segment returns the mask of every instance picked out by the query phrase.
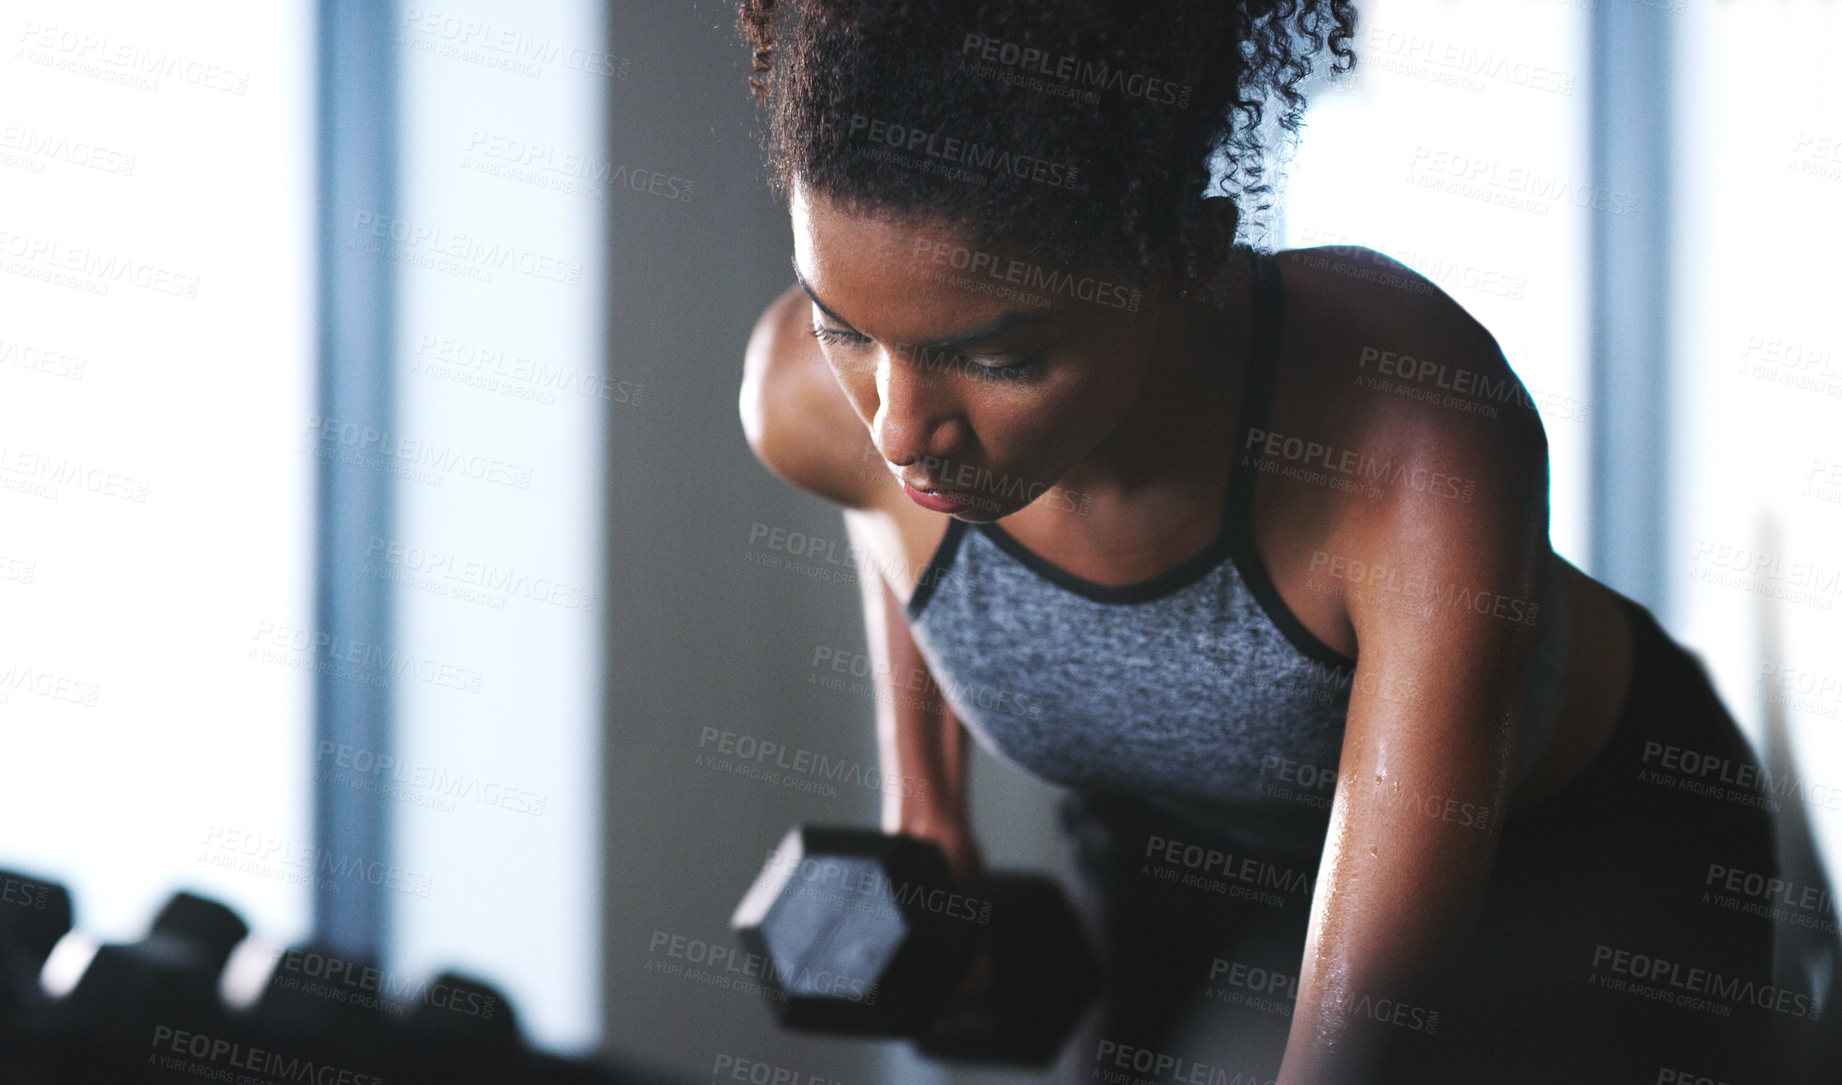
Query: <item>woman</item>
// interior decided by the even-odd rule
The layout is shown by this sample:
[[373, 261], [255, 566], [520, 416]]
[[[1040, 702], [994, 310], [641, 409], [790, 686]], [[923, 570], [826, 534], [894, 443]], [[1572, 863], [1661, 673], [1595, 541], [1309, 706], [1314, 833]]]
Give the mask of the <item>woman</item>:
[[[797, 284], [766, 310], [749, 344], [740, 407], [750, 446], [773, 473], [840, 506], [863, 561], [866, 617], [882, 683], [878, 734], [887, 769], [929, 782], [889, 801], [884, 828], [937, 840], [969, 887], [981, 874], [964, 807], [963, 725], [1000, 757], [1070, 789], [1063, 815], [1084, 906], [1111, 972], [1106, 1008], [1061, 1063], [1070, 1079], [1220, 1081], [1778, 1081], [1777, 1034], [1815, 1018], [1737, 994], [1773, 984], [1771, 922], [1705, 899], [1712, 868], [1775, 875], [1770, 818], [1756, 805], [1688, 790], [1680, 751], [1750, 767], [1752, 755], [1697, 666], [1641, 609], [1552, 554], [1547, 537], [1547, 451], [1540, 420], [1488, 332], [1429, 283], [1368, 250], [1259, 253], [1233, 244], [1242, 206], [1262, 208], [1261, 143], [1296, 126], [1314, 59], [1347, 70], [1355, 15], [1348, 3], [744, 0], [741, 21], [767, 108], [770, 166], [792, 216]], [[945, 693], [931, 704], [891, 693], [922, 672]]]

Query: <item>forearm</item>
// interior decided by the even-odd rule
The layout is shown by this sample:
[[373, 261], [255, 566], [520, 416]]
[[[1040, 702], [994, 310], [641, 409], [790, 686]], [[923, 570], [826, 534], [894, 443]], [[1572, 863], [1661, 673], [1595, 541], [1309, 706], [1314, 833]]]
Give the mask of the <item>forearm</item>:
[[877, 678], [878, 749], [884, 782], [882, 829], [928, 839], [942, 847], [961, 884], [975, 887], [982, 879], [982, 863], [970, 827], [967, 809], [967, 746], [964, 731], [927, 672], [899, 610], [884, 608], [891, 667]]
[[[1431, 940], [1403, 930], [1403, 942], [1417, 944], [1418, 960], [1403, 960], [1413, 952], [1379, 954], [1331, 931], [1303, 961], [1279, 1085], [1386, 1085], [1399, 1080], [1400, 1060], [1406, 1052], [1432, 1041], [1449, 1007], [1441, 993], [1456, 964], [1457, 952], [1470, 942], [1471, 925], [1458, 920], [1440, 929]], [[1406, 948], [1395, 944], [1391, 952]]]
[[1393, 1081], [1401, 1052], [1424, 1045], [1437, 1033], [1454, 979], [1464, 964], [1475, 929], [1500, 828], [1503, 790], [1498, 779], [1400, 781], [1370, 765], [1345, 787], [1348, 815], [1335, 811], [1315, 897], [1280, 1085], [1363, 1085]]
[[878, 750], [885, 782], [882, 815], [883, 829], [931, 837], [948, 832], [963, 832], [966, 827], [966, 772], [963, 732], [951, 715], [922, 714], [910, 707], [882, 705], [878, 708]]
[[[1447, 1007], [1437, 993], [1444, 965], [1427, 962], [1408, 970], [1355, 972], [1348, 962], [1349, 954], [1332, 951], [1308, 956], [1303, 964], [1279, 1085], [1390, 1085], [1399, 1079], [1400, 1059], [1411, 1047], [1436, 1034]], [[1453, 942], [1463, 942], [1454, 931]]]
[[929, 672], [900, 606], [882, 577], [866, 562], [860, 562], [867, 639], [873, 664], [878, 752], [882, 781], [881, 825], [885, 832], [898, 832], [930, 839], [945, 849], [956, 873], [968, 880], [978, 877], [976, 847], [971, 837], [966, 808], [967, 751], [964, 733]]

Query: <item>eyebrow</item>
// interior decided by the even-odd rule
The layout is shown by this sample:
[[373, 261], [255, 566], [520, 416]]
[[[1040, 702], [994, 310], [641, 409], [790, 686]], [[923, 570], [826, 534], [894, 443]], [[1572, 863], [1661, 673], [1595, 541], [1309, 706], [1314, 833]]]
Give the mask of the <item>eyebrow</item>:
[[[1034, 308], [1025, 310], [1015, 310], [1004, 313], [982, 325], [923, 343], [912, 345], [931, 348], [947, 348], [999, 337], [1004, 334], [1037, 325], [1055, 315], [1055, 310], [1050, 308]], [[855, 331], [854, 326], [826, 305], [815, 293], [800, 271], [796, 258], [793, 262], [793, 271], [799, 286], [818, 309], [831, 319]]]

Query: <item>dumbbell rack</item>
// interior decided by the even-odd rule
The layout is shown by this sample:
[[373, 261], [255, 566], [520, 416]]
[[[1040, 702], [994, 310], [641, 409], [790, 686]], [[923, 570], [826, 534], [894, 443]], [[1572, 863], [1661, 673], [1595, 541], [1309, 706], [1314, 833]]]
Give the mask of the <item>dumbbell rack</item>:
[[383, 972], [369, 962], [348, 960], [315, 945], [296, 947], [277, 955], [253, 1002], [235, 1007], [219, 995], [227, 963], [250, 932], [232, 908], [188, 891], [174, 894], [139, 943], [100, 946], [78, 973], [48, 991], [46, 962], [56, 953], [68, 963], [63, 944], [72, 937], [72, 899], [64, 886], [0, 869], [0, 1085], [198, 1085], [201, 1081], [259, 1085], [325, 1081], [348, 1085], [397, 1085], [529, 1082], [544, 1085], [661, 1085], [661, 1078], [599, 1060], [567, 1059], [536, 1051], [524, 1043], [512, 1008], [501, 993], [477, 979], [447, 971], [409, 992], [392, 992]]

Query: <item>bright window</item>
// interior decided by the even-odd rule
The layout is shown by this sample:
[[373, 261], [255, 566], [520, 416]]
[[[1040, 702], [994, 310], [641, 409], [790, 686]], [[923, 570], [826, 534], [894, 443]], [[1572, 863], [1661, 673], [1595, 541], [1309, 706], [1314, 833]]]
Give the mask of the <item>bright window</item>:
[[[11, 7], [0, 67], [0, 475], [0, 781], [10, 812], [0, 823], [0, 863], [60, 880], [72, 889], [79, 923], [106, 940], [137, 939], [166, 894], [183, 885], [221, 897], [275, 939], [301, 939], [310, 925], [308, 895], [272, 857], [309, 850], [312, 470], [306, 423], [313, 410], [313, 6], [298, 2], [182, 8], [88, 1]], [[267, 857], [234, 869], [249, 842]]]
[[1283, 204], [1284, 246], [1365, 245], [1401, 261], [1454, 297], [1494, 335], [1540, 412], [1551, 445], [1551, 535], [1556, 551], [1587, 568], [1588, 458], [1590, 452], [1587, 283], [1588, 218], [1595, 202], [1626, 198], [1593, 189], [1586, 158], [1588, 13], [1584, 5], [1380, 0], [1360, 5], [1356, 71], [1341, 84], [1315, 89]]
[[1759, 744], [1766, 718], [1782, 713], [1795, 756], [1792, 792], [1830, 856], [1842, 848], [1842, 623], [1842, 331], [1835, 260], [1842, 243], [1842, 101], [1830, 53], [1842, 16], [1831, 4], [1794, 3], [1767, 5], [1690, 4], [1682, 18], [1676, 115], [1679, 216], [1676, 222], [1676, 416], [1671, 462], [1676, 503], [1667, 546], [1672, 629], [1703, 656], [1729, 708]]
[[401, 91], [398, 275], [398, 421], [400, 432], [450, 465], [397, 478], [396, 537], [377, 542], [372, 571], [394, 584], [400, 645], [467, 680], [401, 683], [396, 690], [396, 754], [431, 784], [406, 790], [394, 808], [396, 862], [430, 879], [428, 895], [396, 894], [392, 935], [399, 968], [408, 974], [461, 965], [503, 988], [535, 1042], [578, 1048], [599, 1039], [599, 709], [603, 417], [638, 405], [645, 389], [607, 376], [600, 319], [606, 202], [613, 192], [604, 144], [603, 104], [622, 76], [624, 59], [607, 53], [601, 5], [585, 0], [525, 7], [477, 1], [399, 10], [398, 37]]

